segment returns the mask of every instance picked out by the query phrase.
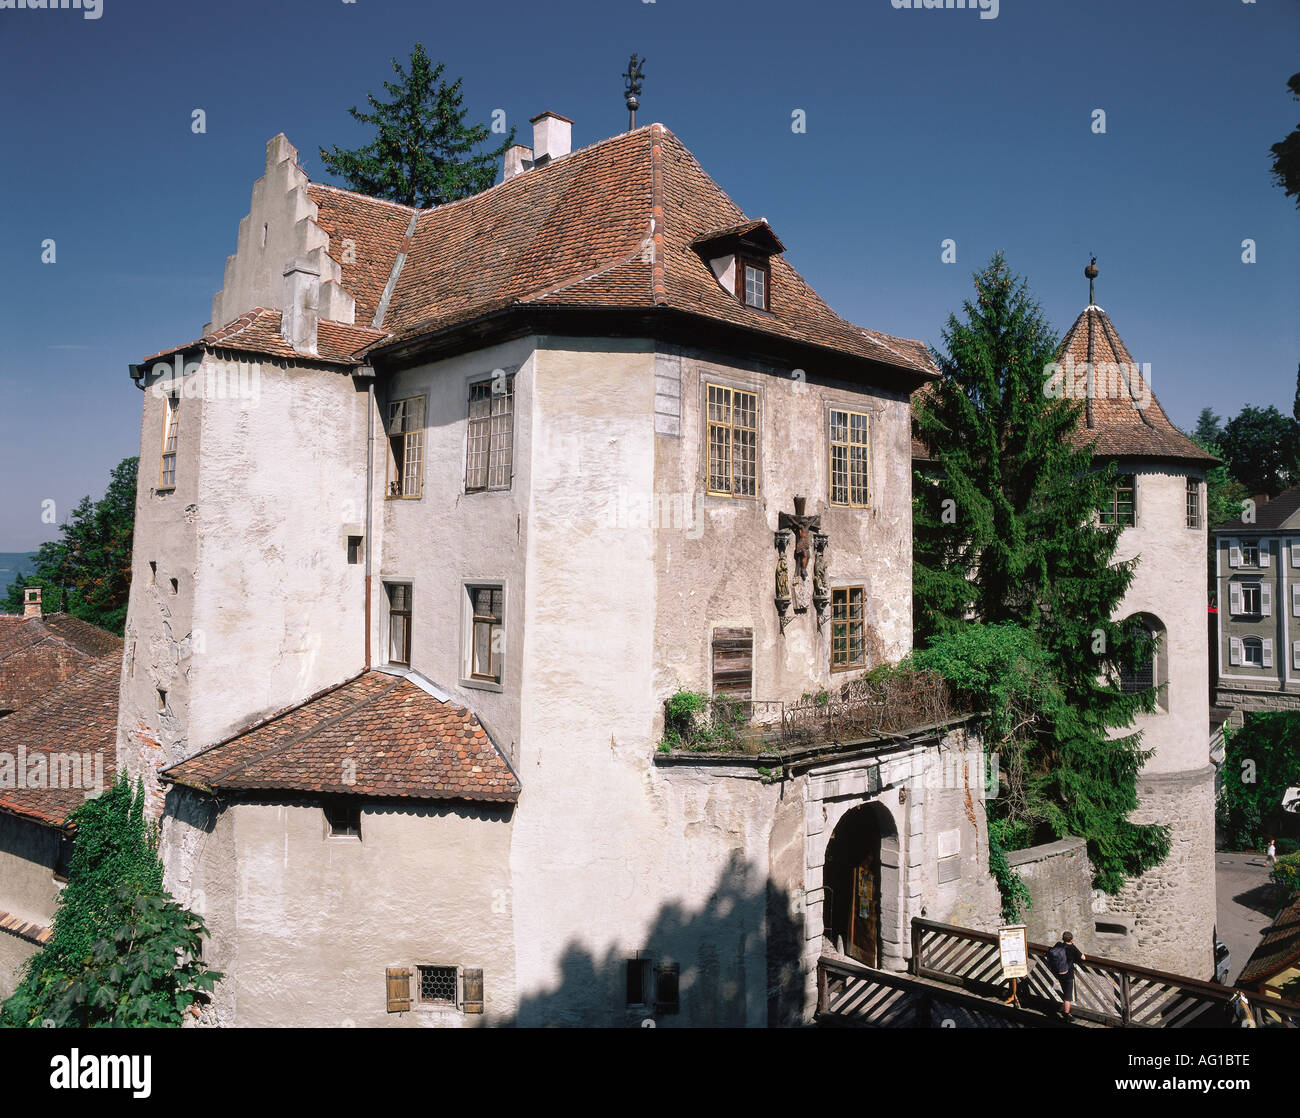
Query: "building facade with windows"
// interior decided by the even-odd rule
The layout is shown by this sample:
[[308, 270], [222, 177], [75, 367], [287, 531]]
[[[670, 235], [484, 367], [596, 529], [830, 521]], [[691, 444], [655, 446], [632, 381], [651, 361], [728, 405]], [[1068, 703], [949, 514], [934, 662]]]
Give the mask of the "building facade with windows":
[[1294, 487], [1263, 503], [1251, 502], [1242, 515], [1214, 527], [1218, 611], [1214, 636], [1218, 645], [1218, 670], [1215, 703], [1240, 712], [1300, 708], [1300, 487]]
[[816, 955], [834, 949], [885, 967], [906, 964], [911, 915], [991, 928], [998, 917], [982, 809], [977, 729], [959, 718], [810, 751], [774, 772], [743, 751], [716, 757], [660, 749], [667, 698], [686, 691], [730, 696], [773, 733], [785, 711], [903, 656], [911, 647], [910, 391], [934, 376], [922, 345], [857, 327], [837, 317], [792, 268], [767, 221], [747, 219], [669, 130], [654, 124], [572, 152], [565, 118], [541, 114], [532, 149], [512, 148], [504, 181], [480, 194], [423, 212], [308, 181], [283, 135], [273, 140], [204, 336], [132, 367], [144, 395], [135, 559], [118, 716], [121, 767], [153, 789], [171, 890], [206, 914], [211, 964], [228, 973], [204, 1019], [229, 1024], [457, 1024], [790, 1023], [808, 1014]]

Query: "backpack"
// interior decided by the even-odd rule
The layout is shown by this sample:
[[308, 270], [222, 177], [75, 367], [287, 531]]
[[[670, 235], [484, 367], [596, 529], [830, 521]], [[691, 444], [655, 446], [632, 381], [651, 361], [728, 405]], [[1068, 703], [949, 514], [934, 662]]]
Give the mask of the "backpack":
[[1046, 956], [1049, 966], [1053, 972], [1059, 975], [1066, 975], [1070, 969], [1070, 961], [1066, 946], [1062, 943], [1058, 943], [1049, 949]]

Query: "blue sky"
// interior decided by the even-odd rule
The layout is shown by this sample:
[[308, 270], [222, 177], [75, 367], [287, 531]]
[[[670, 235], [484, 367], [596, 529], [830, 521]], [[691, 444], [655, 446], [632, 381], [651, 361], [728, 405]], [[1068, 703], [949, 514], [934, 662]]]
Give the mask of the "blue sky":
[[[104, 0], [98, 20], [73, 10], [0, 10], [0, 478], [0, 551], [31, 549], [57, 531], [41, 521], [41, 501], [54, 499], [60, 521], [83, 493], [101, 494], [113, 463], [139, 450], [140, 400], [125, 371], [130, 362], [201, 332], [271, 136], [284, 130], [320, 179], [319, 145], [358, 146], [367, 137], [345, 112], [385, 79], [418, 39], [464, 81], [471, 119], [486, 120], [500, 107], [528, 143], [528, 117], [548, 107], [574, 119], [575, 147], [626, 129], [620, 75], [632, 50], [648, 58], [640, 122], [663, 121], [749, 214], [770, 219], [794, 264], [839, 313], [866, 326], [938, 344], [944, 320], [970, 291], [970, 273], [1001, 248], [1062, 333], [1087, 301], [1082, 269], [1094, 251], [1102, 268], [1096, 292], [1138, 361], [1150, 362], [1154, 388], [1174, 422], [1189, 427], [1203, 405], [1229, 417], [1247, 402], [1290, 409], [1300, 351], [1300, 211], [1270, 182], [1268, 148], [1300, 120], [1284, 82], [1297, 69], [1300, 5], [1294, 0], [1152, 2], [1000, 0], [995, 20], [967, 10], [896, 10], [889, 0], [812, 0], [796, 5], [758, 0], [487, 0], [470, 6], [375, 0], [224, 0], [220, 4]], [[940, 262], [943, 239], [956, 240], [957, 263]], [[193, 109], [206, 111], [207, 133], [191, 132]], [[56, 240], [56, 263], [41, 263], [44, 239]], [[1255, 240], [1257, 263], [1243, 264], [1241, 242]], [[807, 133], [791, 131], [794, 110], [805, 110]], [[1106, 111], [1106, 133], [1092, 132], [1093, 110]]]

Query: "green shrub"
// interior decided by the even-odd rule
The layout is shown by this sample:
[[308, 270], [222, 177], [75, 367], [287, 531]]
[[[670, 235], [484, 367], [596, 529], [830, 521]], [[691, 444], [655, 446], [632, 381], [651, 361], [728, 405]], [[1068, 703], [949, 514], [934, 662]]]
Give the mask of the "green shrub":
[[1289, 896], [1300, 890], [1300, 853], [1290, 853], [1277, 858], [1276, 864], [1270, 874], [1270, 879], [1281, 887]]

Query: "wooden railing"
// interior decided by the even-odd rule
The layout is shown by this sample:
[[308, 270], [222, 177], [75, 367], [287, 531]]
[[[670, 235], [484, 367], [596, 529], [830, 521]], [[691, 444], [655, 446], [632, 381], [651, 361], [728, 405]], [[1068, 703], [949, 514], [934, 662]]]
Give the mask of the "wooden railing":
[[843, 960], [821, 957], [817, 967], [817, 1022], [822, 1025], [887, 1028], [994, 1028], [1065, 1027], [1065, 1023], [952, 990], [925, 985], [910, 977], [876, 970]]
[[[1237, 1023], [1236, 1003], [1244, 996], [1257, 1026], [1300, 1028], [1300, 1005], [1198, 980], [1090, 955], [1075, 967], [1074, 1016], [1111, 1026], [1160, 1028], [1227, 1027]], [[1002, 978], [997, 935], [916, 918], [912, 923], [912, 971], [916, 975], [959, 986], [987, 996], [1008, 996], [1009, 982]], [[1029, 976], [1018, 981], [1018, 995], [1024, 1005], [1049, 1011], [1061, 1006], [1060, 984], [1046, 963], [1047, 945], [1029, 943]]]

